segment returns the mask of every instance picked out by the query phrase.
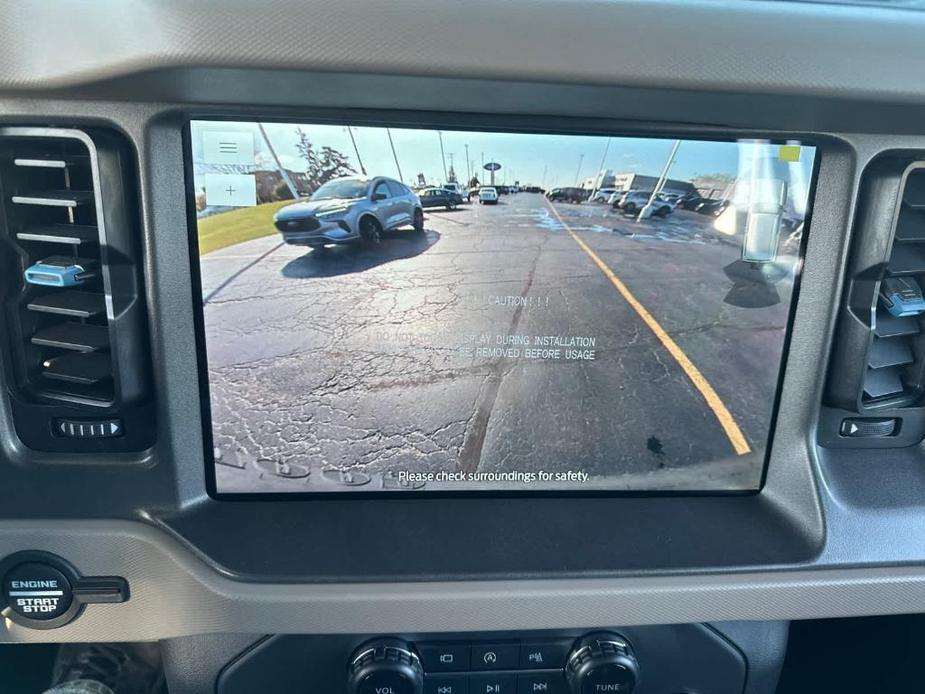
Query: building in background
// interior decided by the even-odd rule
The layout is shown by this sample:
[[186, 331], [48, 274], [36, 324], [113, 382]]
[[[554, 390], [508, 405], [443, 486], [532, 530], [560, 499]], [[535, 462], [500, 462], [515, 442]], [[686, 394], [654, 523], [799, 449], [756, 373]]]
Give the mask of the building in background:
[[[624, 192], [631, 190], [642, 191], [653, 191], [659, 180], [658, 175], [648, 175], [631, 172], [614, 175], [612, 185], [600, 187], [611, 187]], [[670, 179], [665, 180], [662, 192], [666, 194], [684, 195], [698, 191], [693, 182]]]
[[701, 197], [709, 199], [728, 199], [732, 198], [736, 181], [735, 177], [722, 174], [696, 176], [692, 182]]
[[614, 187], [614, 175], [612, 169], [606, 169], [601, 171], [595, 176], [583, 180], [579, 184], [581, 188], [591, 191], [595, 191], [604, 188], [610, 188]]

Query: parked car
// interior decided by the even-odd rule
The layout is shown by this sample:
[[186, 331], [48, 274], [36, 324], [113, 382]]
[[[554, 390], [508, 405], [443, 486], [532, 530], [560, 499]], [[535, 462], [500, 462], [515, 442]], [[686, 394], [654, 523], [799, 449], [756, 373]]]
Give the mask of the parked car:
[[717, 217], [721, 215], [730, 204], [728, 200], [712, 199], [704, 199], [695, 207], [695, 211], [701, 214]]
[[[613, 204], [614, 209], [619, 209], [626, 213], [636, 213], [648, 204], [652, 196], [652, 191], [630, 191], [623, 195], [618, 201]], [[674, 209], [674, 205], [663, 196], [659, 194], [652, 201], [651, 212], [652, 216], [660, 217], [664, 217], [671, 213]]]
[[479, 189], [478, 198], [480, 204], [497, 204], [499, 197], [497, 191], [494, 187], [484, 187], [484, 186]]
[[705, 200], [699, 193], [689, 193], [678, 200], [678, 206], [685, 210], [694, 211], [696, 210], [698, 205]]
[[589, 198], [589, 202], [596, 203], [601, 203], [608, 202], [611, 196], [618, 191], [614, 188], [600, 188], [593, 193]]
[[563, 187], [561, 188], [555, 188], [547, 192], [546, 197], [551, 201], [563, 201], [575, 203], [580, 203], [586, 200], [588, 196], [588, 190], [576, 187]]
[[424, 232], [423, 210], [420, 199], [407, 186], [393, 179], [382, 177], [369, 178], [352, 176], [330, 180], [317, 189], [308, 200], [295, 203], [282, 208], [274, 215], [274, 224], [287, 244], [305, 246], [320, 249], [329, 244], [341, 244], [361, 242], [372, 245], [379, 244], [383, 233], [410, 225], [418, 232]]
[[651, 195], [651, 191], [647, 192], [636, 189], [632, 189], [627, 191], [615, 191], [608, 199], [608, 203], [615, 209], [619, 208], [623, 199], [628, 196], [634, 196], [638, 194], [645, 194], [646, 196]]
[[431, 207], [444, 207], [449, 210], [454, 209], [463, 202], [463, 197], [456, 191], [444, 188], [428, 188], [418, 192], [418, 196], [421, 202], [422, 207], [426, 208]]

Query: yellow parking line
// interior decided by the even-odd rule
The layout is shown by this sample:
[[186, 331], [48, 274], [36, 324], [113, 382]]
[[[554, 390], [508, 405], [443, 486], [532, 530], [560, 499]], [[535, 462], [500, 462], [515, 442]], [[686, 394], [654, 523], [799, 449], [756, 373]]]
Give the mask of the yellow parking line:
[[557, 211], [548, 201], [545, 201], [555, 216], [572, 237], [610, 281], [614, 287], [645, 323], [680, 366], [696, 388], [701, 394], [721, 425], [736, 453], [742, 455], [749, 453], [751, 449], [742, 432], [732, 415], [709, 382], [681, 348], [601, 258], [574, 232]]

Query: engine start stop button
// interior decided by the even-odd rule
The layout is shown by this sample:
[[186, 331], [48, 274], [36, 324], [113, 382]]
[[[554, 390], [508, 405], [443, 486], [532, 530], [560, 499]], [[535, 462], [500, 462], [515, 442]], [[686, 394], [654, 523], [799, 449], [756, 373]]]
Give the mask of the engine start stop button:
[[68, 610], [73, 600], [72, 584], [60, 570], [46, 564], [33, 562], [18, 565], [7, 572], [3, 579], [2, 590], [5, 603], [13, 612], [27, 619], [41, 621], [57, 619]]

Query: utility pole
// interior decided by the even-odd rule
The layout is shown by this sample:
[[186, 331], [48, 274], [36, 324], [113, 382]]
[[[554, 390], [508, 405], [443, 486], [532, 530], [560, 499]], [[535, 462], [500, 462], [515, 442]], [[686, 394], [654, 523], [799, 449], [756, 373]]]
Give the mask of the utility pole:
[[541, 184], [541, 188], [545, 188], [545, 182], [547, 174], [548, 165], [544, 165], [543, 176], [542, 174]]
[[[448, 155], [450, 162], [449, 167], [449, 171], [453, 172], [454, 178], [456, 178], [456, 176], [454, 168], [454, 153], [450, 152]], [[447, 177], [447, 182], [451, 182], [449, 180], [449, 174]]]
[[651, 212], [651, 207], [656, 197], [664, 186], [674, 161], [681, 142], [680, 140], [676, 140], [671, 151], [655, 187], [646, 205], [640, 211], [637, 217], [638, 222], [650, 216]]
[[465, 149], [467, 168], [467, 174], [466, 187], [469, 188], [469, 183], [472, 179], [471, 166], [471, 161], [469, 157], [469, 148], [468, 144], [464, 144]]
[[277, 154], [268, 137], [262, 123], [257, 123], [258, 128], [271, 155], [276, 163], [277, 169], [290, 191], [294, 199], [298, 200], [300, 196], [298, 191], [288, 174], [286, 170], [281, 164]]
[[444, 176], [444, 183], [448, 182], [448, 178], [446, 160], [444, 152], [444, 147], [442, 135], [442, 131], [438, 130], [438, 134], [440, 145], [441, 154]]
[[347, 126], [347, 130], [349, 134], [352, 143], [355, 150], [356, 155], [362, 174], [366, 177], [367, 173], [360, 155], [352, 130], [352, 126]]
[[393, 140], [391, 134], [390, 129], [387, 128], [387, 134], [390, 144], [396, 166], [398, 172], [399, 180], [403, 182], [403, 178], [398, 159]]
[[580, 174], [584, 157], [585, 155], [582, 153], [580, 156], [578, 165], [578, 169], [576, 173], [576, 182], [575, 180], [576, 187], [579, 183], [580, 179]]

